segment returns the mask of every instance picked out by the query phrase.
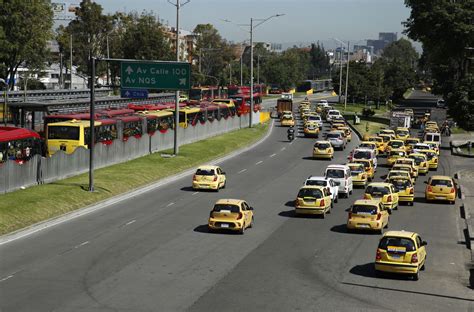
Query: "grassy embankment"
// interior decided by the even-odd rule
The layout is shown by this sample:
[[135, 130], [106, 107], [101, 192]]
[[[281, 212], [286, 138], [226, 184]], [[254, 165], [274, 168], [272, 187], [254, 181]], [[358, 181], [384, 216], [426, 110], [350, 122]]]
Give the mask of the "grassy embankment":
[[[41, 185], [1, 195], [0, 208], [0, 234], [8, 233], [28, 226], [104, 200], [112, 197], [144, 186], [158, 180], [223, 156], [231, 152], [255, 142], [262, 137], [268, 131], [268, 123], [249, 129], [242, 129], [194, 143], [181, 146], [179, 155], [172, 158], [163, 158], [159, 152], [127, 162], [95, 170], [95, 192], [88, 193], [88, 174], [84, 174], [53, 183]], [[172, 153], [172, 151], [164, 151], [164, 153]]]

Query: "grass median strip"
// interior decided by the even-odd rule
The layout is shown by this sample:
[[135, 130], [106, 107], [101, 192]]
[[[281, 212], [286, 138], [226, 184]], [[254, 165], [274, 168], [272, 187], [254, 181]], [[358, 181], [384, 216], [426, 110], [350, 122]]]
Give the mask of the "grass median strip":
[[[154, 182], [158, 180], [223, 156], [231, 152], [255, 142], [261, 138], [268, 130], [268, 123], [249, 128], [241, 129], [194, 143], [181, 146], [179, 155], [171, 158], [163, 158], [159, 152], [127, 162], [95, 170], [95, 192], [88, 193], [88, 174], [85, 174], [48, 184], [40, 185], [6, 194], [1, 196], [0, 209], [0, 234], [5, 234], [28, 226], [98, 202]], [[164, 151], [164, 153], [172, 153], [172, 151]]]
[[385, 124], [374, 122], [361, 120], [360, 124], [354, 125], [352, 121], [349, 122], [363, 135], [367, 133], [370, 135], [374, 135], [380, 131], [382, 129], [389, 128], [389, 126]]

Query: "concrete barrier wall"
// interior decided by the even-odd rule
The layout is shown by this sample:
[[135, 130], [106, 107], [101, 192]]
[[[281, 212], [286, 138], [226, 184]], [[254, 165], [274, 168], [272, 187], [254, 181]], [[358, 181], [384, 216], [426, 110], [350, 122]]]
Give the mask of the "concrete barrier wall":
[[[78, 148], [71, 154], [67, 154], [62, 151], [57, 152], [51, 157], [45, 158], [37, 155], [23, 164], [19, 164], [13, 161], [8, 161], [0, 165], [0, 193], [7, 193], [21, 188], [43, 183], [49, 183], [89, 171], [89, 157], [90, 151], [84, 148]], [[94, 151], [94, 168], [100, 168], [127, 161], [156, 152], [174, 148], [174, 130], [170, 129], [164, 133], [157, 132], [150, 136], [146, 134], [140, 138], [131, 137], [127, 141], [115, 140], [111, 145], [96, 144]], [[180, 145], [187, 144], [249, 126], [249, 115], [240, 117], [236, 116], [184, 128], [178, 128], [178, 140]], [[253, 123], [259, 123], [261, 118], [259, 114], [254, 114]]]

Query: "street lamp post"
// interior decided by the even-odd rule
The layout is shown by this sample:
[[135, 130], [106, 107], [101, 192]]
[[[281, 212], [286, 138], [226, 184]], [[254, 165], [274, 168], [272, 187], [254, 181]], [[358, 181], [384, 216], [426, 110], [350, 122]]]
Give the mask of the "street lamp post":
[[347, 58], [347, 62], [346, 79], [345, 92], [344, 105], [344, 109], [345, 111], [347, 106], [348, 90], [348, 86], [349, 72], [350, 54], [349, 56], [350, 51], [349, 40], [347, 43], [348, 47]]
[[7, 124], [7, 116], [8, 98], [8, 92], [9, 86], [7, 82], [4, 79], [0, 78], [0, 86], [4, 91], [4, 101], [3, 116], [5, 127]]
[[[179, 91], [178, 89], [175, 93], [175, 118], [174, 141], [174, 155], [177, 155], [179, 151], [178, 142], [179, 115]], [[190, 2], [190, 0], [185, 0], [187, 1], [183, 3], [182, 4], [180, 0], [176, 0], [176, 3], [171, 2], [171, 0], [168, 0], [169, 3], [175, 6], [177, 10], [176, 13], [176, 61], [179, 62], [180, 51], [179, 46], [179, 11], [181, 7]]]

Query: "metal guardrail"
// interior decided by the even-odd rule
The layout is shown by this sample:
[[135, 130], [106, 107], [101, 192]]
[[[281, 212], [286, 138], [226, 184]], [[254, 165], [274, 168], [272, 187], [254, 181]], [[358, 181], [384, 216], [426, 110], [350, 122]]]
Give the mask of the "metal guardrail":
[[[26, 101], [51, 100], [57, 100], [79, 98], [86, 98], [90, 96], [90, 89], [79, 89], [69, 90], [66, 89], [62, 90], [34, 90], [26, 91], [26, 96], [25, 95], [25, 91], [8, 91], [8, 102], [13, 102], [24, 101], [26, 97]], [[110, 88], [103, 88], [101, 89], [96, 89], [95, 92], [97, 96], [107, 96], [114, 90]], [[4, 98], [2, 95], [0, 98], [0, 103], [4, 103]]]

